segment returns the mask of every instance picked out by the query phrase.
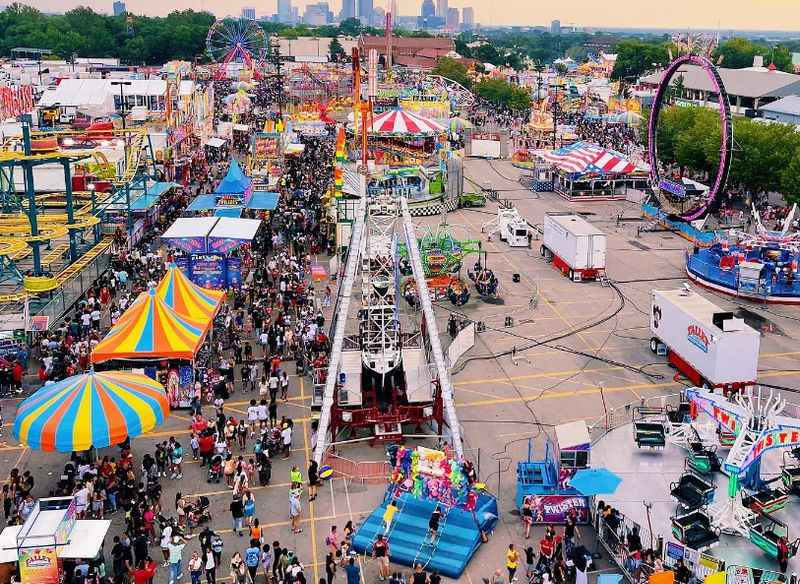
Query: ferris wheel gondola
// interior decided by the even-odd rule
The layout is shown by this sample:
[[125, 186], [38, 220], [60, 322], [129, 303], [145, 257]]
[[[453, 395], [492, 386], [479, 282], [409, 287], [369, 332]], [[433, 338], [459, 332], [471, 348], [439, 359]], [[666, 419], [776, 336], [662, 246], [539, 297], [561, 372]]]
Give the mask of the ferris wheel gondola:
[[231, 63], [240, 63], [247, 69], [255, 71], [257, 63], [264, 60], [268, 46], [267, 37], [264, 31], [256, 21], [247, 19], [223, 19], [215, 22], [209, 29], [206, 40], [206, 52], [211, 60], [224, 68]]

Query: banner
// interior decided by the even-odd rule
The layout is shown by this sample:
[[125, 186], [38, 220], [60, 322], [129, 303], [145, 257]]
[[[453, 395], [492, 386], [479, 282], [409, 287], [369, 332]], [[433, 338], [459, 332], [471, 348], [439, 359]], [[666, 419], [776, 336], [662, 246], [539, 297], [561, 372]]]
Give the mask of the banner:
[[240, 288], [242, 281], [241, 258], [232, 256], [227, 258], [226, 259], [226, 279], [228, 288]]
[[191, 260], [191, 277], [192, 281], [203, 288], [222, 289], [225, 287], [224, 256], [209, 254], [193, 254]]
[[15, 118], [23, 114], [33, 112], [35, 106], [32, 86], [28, 85], [13, 87], [0, 87], [0, 114], [3, 120], [10, 118]]
[[566, 523], [569, 513], [574, 513], [578, 524], [588, 523], [589, 519], [589, 498], [579, 495], [530, 495], [529, 498], [533, 515], [533, 522], [546, 524], [557, 523], [561, 524]]
[[19, 550], [18, 559], [20, 576], [22, 584], [59, 584], [60, 578], [57, 555], [54, 547], [44, 547], [40, 548], [29, 548]]
[[410, 111], [422, 117], [443, 120], [448, 120], [450, 117], [450, 103], [446, 100], [426, 100], [404, 99], [400, 98], [399, 103], [400, 107], [406, 111]]

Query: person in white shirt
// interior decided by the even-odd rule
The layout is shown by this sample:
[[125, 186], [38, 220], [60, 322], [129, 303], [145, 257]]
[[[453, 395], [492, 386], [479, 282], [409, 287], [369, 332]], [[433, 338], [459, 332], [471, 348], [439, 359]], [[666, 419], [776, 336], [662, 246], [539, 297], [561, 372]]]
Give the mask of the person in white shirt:
[[284, 459], [289, 459], [290, 455], [292, 436], [292, 427], [285, 423], [283, 430], [281, 432], [282, 441], [283, 445]]
[[248, 422], [250, 427], [250, 436], [253, 437], [255, 436], [255, 431], [258, 420], [258, 407], [257, 403], [255, 399], [251, 399], [247, 411]]
[[100, 310], [96, 306], [90, 314], [91, 318], [92, 326], [94, 329], [99, 330], [100, 326], [101, 314]]

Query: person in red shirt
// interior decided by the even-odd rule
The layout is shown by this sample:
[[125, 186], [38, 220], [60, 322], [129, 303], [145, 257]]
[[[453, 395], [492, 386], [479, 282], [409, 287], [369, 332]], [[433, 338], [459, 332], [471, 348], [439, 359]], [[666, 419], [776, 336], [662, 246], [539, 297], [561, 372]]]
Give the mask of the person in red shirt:
[[203, 431], [208, 427], [208, 421], [201, 415], [203, 414], [199, 414], [192, 420], [191, 429], [198, 435], [202, 435]]
[[15, 391], [19, 391], [22, 389], [23, 367], [18, 361], [13, 364], [12, 374], [13, 384]]
[[198, 449], [202, 459], [201, 466], [206, 466], [204, 465], [209, 464], [213, 455], [215, 444], [214, 436], [204, 432], [200, 437], [198, 441]]
[[540, 566], [549, 567], [555, 550], [555, 543], [551, 534], [547, 534], [540, 542], [539, 546], [540, 548], [540, 556], [537, 568]]
[[140, 561], [136, 569], [130, 572], [134, 583], [135, 584], [146, 584], [154, 577], [156, 569], [156, 565], [150, 557], [149, 559]]

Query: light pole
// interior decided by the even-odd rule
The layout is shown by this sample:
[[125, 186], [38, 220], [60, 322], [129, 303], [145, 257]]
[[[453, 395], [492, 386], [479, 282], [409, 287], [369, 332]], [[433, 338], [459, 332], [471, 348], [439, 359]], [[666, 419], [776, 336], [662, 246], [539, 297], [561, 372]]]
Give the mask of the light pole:
[[119, 86], [120, 94], [119, 92], [120, 102], [120, 116], [122, 120], [122, 125], [124, 145], [124, 164], [127, 164], [128, 152], [128, 143], [126, 129], [127, 106], [123, 92], [123, 87], [132, 85], [132, 82], [127, 80], [116, 80], [111, 82], [111, 86]]

